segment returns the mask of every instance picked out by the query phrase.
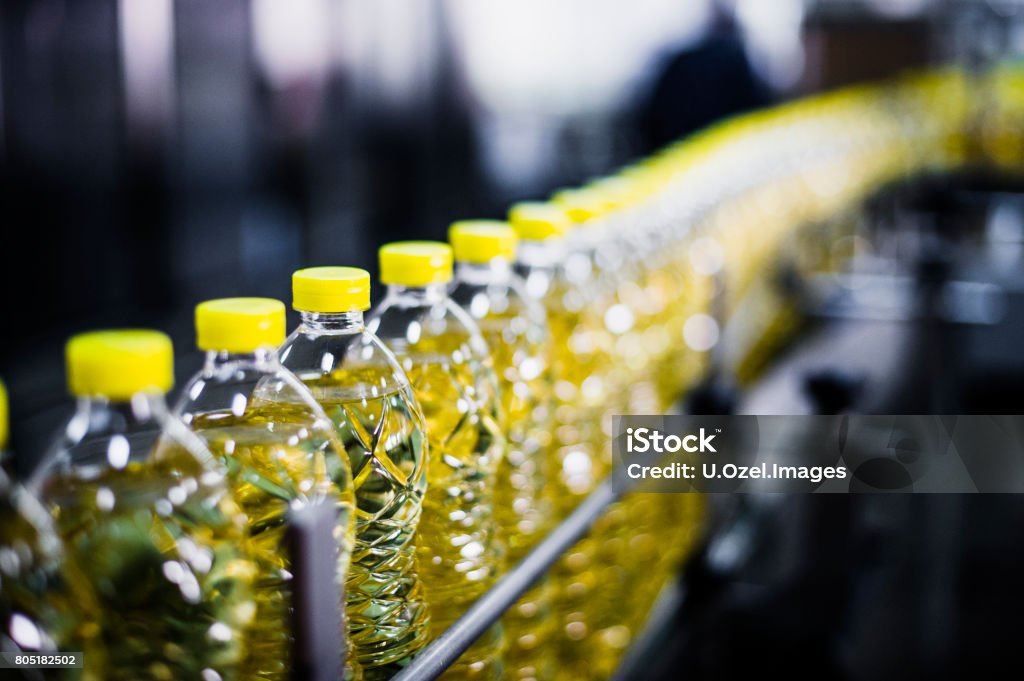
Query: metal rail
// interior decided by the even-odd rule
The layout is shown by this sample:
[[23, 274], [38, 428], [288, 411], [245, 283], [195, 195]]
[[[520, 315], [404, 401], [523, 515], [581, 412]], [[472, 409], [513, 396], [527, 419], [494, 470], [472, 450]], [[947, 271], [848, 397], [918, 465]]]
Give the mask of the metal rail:
[[437, 678], [458, 659], [487, 628], [497, 621], [562, 554], [587, 532], [592, 524], [617, 495], [609, 478], [579, 505], [573, 513], [542, 541], [516, 566], [505, 575], [444, 633], [429, 645], [403, 670], [393, 677], [392, 681], [428, 681]]

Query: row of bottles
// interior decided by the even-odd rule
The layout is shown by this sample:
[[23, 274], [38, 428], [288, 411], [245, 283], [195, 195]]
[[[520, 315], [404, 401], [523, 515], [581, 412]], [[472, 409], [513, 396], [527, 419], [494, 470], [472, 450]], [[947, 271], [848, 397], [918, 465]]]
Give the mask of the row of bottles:
[[[283, 302], [250, 298], [210, 300], [195, 308], [196, 343], [206, 361], [169, 406], [173, 352], [168, 338], [156, 331], [106, 331], [75, 336], [67, 345], [68, 384], [78, 408], [31, 477], [15, 481], [6, 464], [0, 474], [0, 643], [4, 650], [84, 650], [85, 668], [64, 674], [64, 679], [281, 679], [289, 675], [291, 564], [284, 537], [291, 513], [304, 506], [330, 504], [337, 511], [338, 591], [325, 597], [344, 599], [348, 650], [339, 649], [338, 664], [349, 679], [387, 679], [413, 659], [606, 478], [611, 466], [612, 415], [664, 413], [711, 368], [746, 381], [798, 321], [798, 311], [779, 280], [783, 265], [799, 275], [836, 271], [857, 241], [855, 211], [866, 198], [896, 178], [1005, 159], [987, 150], [998, 137], [1017, 143], [1009, 131], [1024, 77], [1001, 71], [985, 84], [993, 104], [984, 112], [971, 111], [964, 74], [942, 71], [810, 98], [724, 122], [605, 178], [510, 208], [506, 221], [462, 221], [451, 226], [448, 242], [401, 242], [380, 249], [380, 277], [386, 296], [371, 310], [369, 274], [351, 267], [317, 267], [294, 273], [292, 302], [301, 324], [287, 337]], [[446, 679], [608, 679], [639, 631], [662, 586], [675, 576], [696, 541], [704, 510], [701, 496], [632, 493], [613, 503], [579, 542], [446, 673]]]
[[[37, 527], [41, 545], [52, 548], [45, 575], [22, 603], [8, 602], [9, 584], [4, 582], [6, 631], [15, 650], [85, 650], [84, 678], [284, 678], [289, 674], [291, 569], [285, 536], [290, 512], [311, 504], [332, 504], [337, 508], [338, 583], [344, 586], [349, 651], [338, 656], [348, 678], [388, 678], [448, 627], [592, 488], [608, 469], [594, 452], [566, 469], [561, 459], [576, 436], [558, 431], [559, 407], [576, 403], [559, 397], [558, 367], [572, 367], [573, 352], [557, 352], [541, 287], [569, 287], [556, 260], [531, 258], [529, 251], [553, 251], [569, 223], [555, 208], [519, 206], [513, 223], [524, 237], [524, 257], [517, 263], [518, 232], [507, 223], [479, 221], [453, 224], [450, 245], [431, 242], [394, 243], [381, 249], [381, 281], [388, 287], [384, 300], [370, 313], [370, 275], [352, 267], [321, 267], [295, 272], [292, 302], [302, 322], [286, 339], [284, 304], [264, 298], [208, 300], [195, 308], [196, 344], [207, 355], [202, 369], [185, 384], [173, 406], [164, 401], [174, 379], [171, 341], [161, 332], [142, 330], [99, 331], [75, 336], [67, 345], [68, 388], [78, 401], [75, 413], [23, 488], [5, 481], [5, 498], [23, 506], [7, 511]], [[552, 678], [559, 662], [553, 613], [563, 581], [557, 573], [535, 586], [448, 671], [448, 678]], [[576, 322], [565, 314], [556, 328], [570, 331]], [[31, 622], [34, 634], [26, 636], [21, 618]]]

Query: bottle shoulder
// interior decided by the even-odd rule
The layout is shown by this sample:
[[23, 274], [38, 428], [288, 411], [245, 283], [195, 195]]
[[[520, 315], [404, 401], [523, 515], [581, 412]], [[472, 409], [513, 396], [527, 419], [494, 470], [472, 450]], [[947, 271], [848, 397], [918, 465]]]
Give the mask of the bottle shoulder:
[[196, 415], [207, 413], [228, 413], [240, 416], [257, 405], [267, 403], [291, 405], [296, 413], [307, 413], [312, 421], [326, 420], [324, 413], [307, 388], [295, 374], [278, 361], [275, 354], [272, 360], [255, 363], [246, 361], [215, 363], [209, 363], [186, 383], [180, 397], [173, 410], [174, 415], [181, 418], [188, 425]]
[[409, 381], [395, 356], [377, 336], [366, 330], [344, 333], [322, 334], [299, 326], [286, 341], [280, 351], [280, 362], [311, 389], [318, 402], [324, 403], [319, 393], [328, 390], [338, 399], [359, 399], [380, 397], [407, 389]]
[[225, 488], [224, 469], [200, 438], [163, 407], [157, 412], [126, 416], [125, 412], [129, 407], [111, 408], [100, 405], [80, 405], [25, 485], [30, 491], [48, 503], [75, 504], [78, 495], [95, 490], [104, 495], [128, 491], [135, 503], [154, 502], [165, 497], [175, 488], [187, 489], [189, 497], [222, 494]]
[[367, 326], [398, 358], [401, 364], [408, 355], [456, 358], [466, 361], [488, 361], [489, 349], [475, 320], [448, 296], [427, 303], [394, 299], [386, 299], [369, 314]]
[[470, 315], [483, 333], [485, 339], [497, 328], [514, 325], [519, 333], [524, 333], [527, 328], [531, 337], [542, 337], [546, 335], [547, 315], [545, 308], [527, 293], [525, 282], [516, 275], [499, 284], [482, 285], [470, 282], [457, 282], [451, 292], [451, 299]]
[[171, 446], [185, 455], [179, 463], [182, 468], [199, 470], [203, 465], [213, 465], [213, 459], [201, 441], [188, 431], [182, 422], [170, 413], [162, 398], [137, 396], [127, 403], [110, 403], [98, 400], [81, 400], [72, 415], [60, 430], [30, 479], [30, 485], [34, 488], [40, 480], [50, 476], [68, 474], [88, 477], [108, 468], [123, 469], [130, 463], [152, 463], [161, 459]]

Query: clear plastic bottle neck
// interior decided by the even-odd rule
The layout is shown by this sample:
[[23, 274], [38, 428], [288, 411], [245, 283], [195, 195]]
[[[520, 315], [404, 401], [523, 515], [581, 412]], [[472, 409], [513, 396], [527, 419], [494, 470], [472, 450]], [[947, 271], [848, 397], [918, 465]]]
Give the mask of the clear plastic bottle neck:
[[74, 430], [76, 419], [81, 418], [87, 423], [100, 417], [118, 422], [120, 427], [129, 428], [144, 427], [151, 424], [159, 428], [168, 415], [168, 410], [163, 393], [141, 392], [133, 395], [127, 400], [113, 400], [100, 396], [78, 398], [76, 408], [69, 431]]
[[306, 329], [313, 332], [326, 334], [333, 333], [357, 333], [365, 330], [363, 311], [351, 311], [339, 313], [321, 313], [300, 311], [301, 324]]
[[448, 296], [447, 288], [449, 282], [439, 282], [417, 287], [389, 284], [386, 288], [386, 295], [388, 299], [408, 301], [425, 305], [431, 305], [444, 301]]
[[236, 353], [212, 350], [206, 353], [203, 371], [208, 374], [215, 373], [223, 367], [230, 365], [257, 369], [263, 371], [273, 371], [280, 366], [276, 349], [268, 346], [259, 348], [252, 352], [246, 353]]
[[505, 284], [510, 282], [513, 276], [512, 263], [503, 259], [497, 258], [488, 263], [482, 263], [460, 262], [456, 263], [455, 277], [458, 281], [475, 285]]
[[[113, 400], [100, 396], [81, 397], [77, 400], [75, 412], [67, 423], [60, 437], [34, 472], [27, 485], [37, 494], [45, 480], [56, 470], [75, 469], [95, 476], [104, 469], [125, 467], [131, 461], [142, 460], [153, 454], [153, 445], [161, 434], [173, 430], [174, 420], [170, 418], [164, 395], [156, 392], [139, 392], [124, 400]], [[203, 458], [201, 447], [192, 452]]]
[[550, 268], [556, 266], [563, 258], [565, 254], [565, 244], [563, 239], [550, 239], [543, 241], [525, 240], [520, 242], [517, 254], [517, 261], [519, 265], [531, 268], [537, 267], [542, 268]]

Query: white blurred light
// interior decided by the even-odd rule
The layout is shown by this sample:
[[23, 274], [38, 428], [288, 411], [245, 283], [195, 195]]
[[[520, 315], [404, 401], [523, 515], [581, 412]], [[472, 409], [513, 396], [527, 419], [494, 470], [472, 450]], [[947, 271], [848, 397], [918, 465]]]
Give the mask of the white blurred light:
[[324, 352], [321, 358], [320, 367], [323, 372], [328, 373], [334, 369], [335, 363], [335, 358], [332, 352]]
[[520, 0], [514, 3], [501, 0], [447, 0], [446, 7], [465, 76], [478, 101], [492, 111], [570, 116], [604, 111], [621, 104], [654, 54], [671, 46], [693, 40], [706, 26], [710, 16], [710, 0], [679, 3], [672, 0], [635, 0], [626, 4], [618, 0]]
[[686, 320], [683, 331], [684, 340], [691, 349], [701, 352], [709, 350], [717, 344], [720, 336], [719, 326], [715, 319], [705, 314], [695, 314]]
[[116, 504], [116, 498], [111, 489], [106, 487], [102, 487], [97, 490], [95, 498], [96, 507], [101, 511], [108, 512], [114, 508]]
[[612, 333], [618, 335], [622, 334], [630, 330], [633, 326], [635, 320], [632, 311], [625, 305], [620, 303], [609, 307], [604, 316], [604, 323], [606, 328]]
[[329, 12], [327, 0], [291, 0], [284, 2], [277, 0], [255, 0], [252, 4], [253, 44], [256, 58], [273, 86], [280, 88], [298, 81], [310, 80], [319, 81], [325, 78], [330, 60]]
[[585, 452], [577, 451], [572, 451], [565, 456], [562, 463], [562, 468], [564, 473], [567, 477], [572, 478], [582, 475], [589, 475], [591, 468], [591, 462], [590, 458]]
[[18, 645], [27, 650], [39, 650], [42, 646], [43, 638], [39, 630], [33, 622], [27, 617], [19, 613], [15, 613], [10, 617], [9, 624], [9, 630], [11, 637]]
[[231, 412], [236, 416], [240, 417], [244, 414], [248, 404], [248, 401], [246, 396], [240, 393], [236, 393], [231, 400]]
[[439, 60], [437, 14], [436, 2], [408, 2], [404, 0], [374, 0], [369, 2], [353, 0], [336, 4], [334, 46], [334, 58], [352, 81], [356, 92], [378, 111], [381, 104], [398, 109], [429, 96]]
[[108, 445], [107, 457], [110, 464], [115, 470], [120, 470], [126, 467], [129, 461], [130, 455], [130, 445], [127, 439], [123, 435], [117, 434], [112, 437]]
[[1019, 206], [1013, 205], [1007, 202], [1002, 202], [996, 206], [990, 215], [986, 227], [987, 244], [990, 260], [1003, 271], [1018, 267], [1024, 254], [1024, 217]]
[[131, 128], [152, 128], [168, 125], [173, 109], [174, 75], [174, 35], [173, 0], [121, 0], [118, 4], [119, 36], [127, 120]]
[[775, 88], [784, 89], [793, 86], [802, 74], [804, 65], [804, 55], [801, 38], [801, 32], [805, 11], [803, 0], [735, 0], [735, 16], [743, 31], [754, 68]]
[[701, 237], [694, 240], [689, 249], [689, 258], [692, 265], [697, 272], [704, 275], [713, 275], [719, 272], [725, 263], [725, 253], [719, 242], [711, 237]]
[[[557, 156], [560, 137], [570, 126], [576, 135], [586, 134], [588, 121], [607, 119], [635, 99], [663, 52], [691, 43], [706, 30], [712, 15], [712, 0], [632, 0], [627, 3], [614, 0], [443, 0], [447, 25], [462, 78], [482, 113], [476, 123], [486, 169], [497, 184], [515, 189], [517, 193], [537, 191], [563, 160]], [[608, 139], [599, 133], [587, 142], [593, 158], [605, 153], [594, 139]]]

